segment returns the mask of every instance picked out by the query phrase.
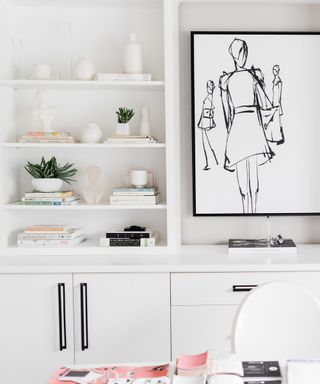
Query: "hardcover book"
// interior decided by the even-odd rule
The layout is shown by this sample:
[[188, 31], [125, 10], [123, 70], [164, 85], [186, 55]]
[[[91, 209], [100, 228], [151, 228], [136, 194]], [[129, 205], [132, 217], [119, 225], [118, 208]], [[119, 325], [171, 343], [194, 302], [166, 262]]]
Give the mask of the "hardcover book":
[[295, 244], [292, 239], [284, 239], [282, 244], [278, 245], [271, 245], [269, 239], [230, 239], [228, 245], [228, 254], [241, 253], [245, 253], [256, 252], [258, 251], [264, 253], [270, 252], [293, 253], [297, 253], [297, 248]]

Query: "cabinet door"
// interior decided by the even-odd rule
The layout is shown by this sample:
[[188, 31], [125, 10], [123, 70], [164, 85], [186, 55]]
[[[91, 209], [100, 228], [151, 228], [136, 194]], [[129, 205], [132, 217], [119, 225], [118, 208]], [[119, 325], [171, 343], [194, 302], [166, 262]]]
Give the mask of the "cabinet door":
[[[1, 375], [1, 382], [8, 384], [16, 384], [20, 381], [27, 384], [46, 383], [56, 369], [60, 366], [66, 364], [74, 364], [74, 350], [72, 326], [73, 322], [72, 301], [72, 277], [68, 275], [33, 275], [0, 275], [0, 306], [1, 310], [0, 319], [0, 357]], [[64, 307], [66, 323], [64, 323]]]
[[128, 274], [79, 274], [74, 276], [75, 340], [75, 359], [77, 364], [90, 363], [115, 363], [168, 361], [170, 357], [170, 309], [169, 274]]
[[231, 352], [231, 333], [233, 320], [238, 306], [174, 306], [172, 309], [172, 357], [174, 361], [181, 353], [192, 354], [196, 354], [210, 349], [216, 351], [221, 356]]

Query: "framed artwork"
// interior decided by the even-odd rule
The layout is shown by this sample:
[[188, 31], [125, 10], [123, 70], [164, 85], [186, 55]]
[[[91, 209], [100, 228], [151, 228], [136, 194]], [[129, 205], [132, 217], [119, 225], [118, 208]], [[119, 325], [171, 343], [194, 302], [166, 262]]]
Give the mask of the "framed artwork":
[[193, 216], [282, 215], [320, 215], [320, 32], [202, 32], [191, 32], [192, 118], [193, 172]]

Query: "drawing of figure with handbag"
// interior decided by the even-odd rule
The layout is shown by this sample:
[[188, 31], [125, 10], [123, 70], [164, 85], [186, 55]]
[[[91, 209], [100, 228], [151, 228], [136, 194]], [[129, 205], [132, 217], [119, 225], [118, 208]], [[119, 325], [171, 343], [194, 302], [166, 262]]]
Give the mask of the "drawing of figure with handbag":
[[197, 126], [201, 130], [202, 138], [202, 143], [205, 159], [205, 165], [203, 170], [210, 170], [208, 159], [208, 151], [211, 151], [215, 161], [218, 166], [218, 161], [214, 150], [210, 142], [210, 139], [208, 135], [208, 131], [212, 130], [216, 125], [214, 119], [214, 110], [215, 108], [213, 104], [213, 94], [215, 87], [213, 80], [208, 80], [206, 85], [207, 87], [207, 94], [204, 100], [203, 99], [201, 114]]

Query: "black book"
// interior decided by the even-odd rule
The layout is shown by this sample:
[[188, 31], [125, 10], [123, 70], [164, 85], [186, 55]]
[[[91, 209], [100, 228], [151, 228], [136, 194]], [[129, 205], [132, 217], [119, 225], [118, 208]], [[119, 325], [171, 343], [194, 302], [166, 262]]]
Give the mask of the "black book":
[[122, 231], [118, 231], [116, 232], [110, 232], [106, 233], [106, 238], [123, 239], [131, 239], [150, 238], [151, 236], [151, 232], [146, 231], [144, 232], [132, 232]]
[[244, 377], [257, 377], [261, 378], [272, 377], [270, 378], [277, 377], [281, 377], [281, 373], [279, 363], [278, 361], [246, 361], [242, 362]]

